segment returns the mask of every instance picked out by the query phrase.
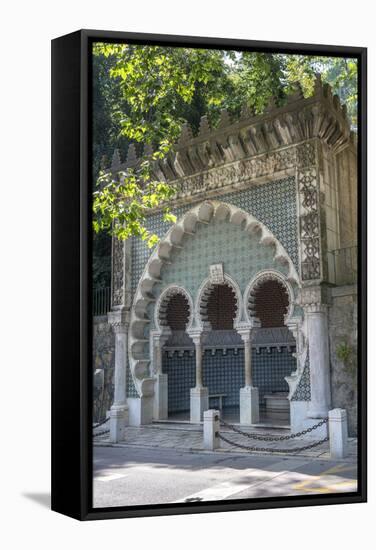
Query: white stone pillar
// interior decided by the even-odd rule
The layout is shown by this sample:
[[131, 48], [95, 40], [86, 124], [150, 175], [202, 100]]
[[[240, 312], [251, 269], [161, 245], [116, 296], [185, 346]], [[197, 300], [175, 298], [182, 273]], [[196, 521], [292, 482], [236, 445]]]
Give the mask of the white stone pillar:
[[125, 435], [125, 427], [128, 423], [128, 409], [126, 393], [126, 371], [128, 359], [127, 348], [127, 338], [129, 323], [126, 312], [118, 312], [110, 312], [108, 315], [109, 322], [112, 326], [115, 334], [115, 361], [114, 384], [114, 401], [110, 411], [110, 442], [115, 443], [123, 440]]
[[208, 388], [203, 387], [203, 376], [202, 361], [203, 357], [202, 340], [202, 331], [191, 331], [189, 334], [195, 345], [196, 376], [196, 386], [190, 390], [190, 423], [200, 423], [203, 418], [203, 412], [209, 408]]
[[311, 398], [308, 415], [312, 418], [326, 418], [331, 404], [330, 375], [329, 345], [327, 305], [319, 303], [315, 303], [305, 307], [305, 312], [307, 323], [307, 331], [309, 351], [310, 371]]
[[162, 372], [162, 361], [163, 343], [164, 343], [161, 337], [161, 336], [155, 338], [155, 343], [154, 347], [155, 353], [155, 368], [156, 374], [161, 374]]
[[154, 401], [155, 406], [154, 409], [154, 416], [156, 420], [164, 420], [168, 419], [168, 375], [163, 373], [158, 373], [156, 376], [156, 381]]
[[202, 365], [202, 354], [203, 354], [201, 338], [199, 337], [194, 340], [195, 347], [196, 367], [196, 388], [202, 388], [203, 386]]
[[170, 329], [164, 328], [162, 332], [158, 331], [151, 331], [151, 340], [150, 344], [153, 350], [153, 373], [156, 378], [153, 406], [153, 418], [156, 420], [164, 420], [168, 418], [168, 375], [163, 373], [163, 347], [171, 334]]
[[337, 408], [329, 411], [329, 434], [330, 454], [331, 458], [345, 458], [348, 453], [348, 435], [347, 414], [346, 410]]
[[245, 387], [252, 387], [252, 358], [251, 335], [251, 330], [247, 333], [242, 333], [241, 335], [244, 345], [244, 355], [245, 377]]
[[237, 331], [240, 335], [244, 343], [244, 355], [245, 377], [245, 386], [240, 389], [239, 403], [240, 413], [240, 424], [245, 425], [251, 425], [259, 422], [259, 394], [258, 389], [252, 385], [252, 346], [253, 328], [248, 326], [246, 327], [238, 328]]
[[218, 436], [219, 430], [220, 429], [219, 414], [220, 414], [218, 410], [206, 410], [204, 412], [203, 419], [204, 417], [203, 426], [204, 448], [207, 450], [214, 450], [220, 447], [220, 440]]

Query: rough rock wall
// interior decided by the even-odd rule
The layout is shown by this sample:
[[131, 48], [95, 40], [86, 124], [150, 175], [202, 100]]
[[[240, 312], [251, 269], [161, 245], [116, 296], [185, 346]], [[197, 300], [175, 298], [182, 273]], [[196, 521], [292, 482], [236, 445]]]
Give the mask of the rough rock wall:
[[332, 406], [346, 409], [348, 414], [349, 434], [354, 437], [357, 432], [357, 331], [357, 292], [356, 285], [345, 286], [332, 288], [332, 301], [329, 311], [329, 333], [330, 349]]
[[113, 399], [114, 383], [113, 379], [114, 373], [114, 346], [115, 348], [114, 335], [111, 325], [107, 323], [107, 316], [94, 317], [93, 328], [93, 364], [94, 386], [94, 394], [93, 411], [94, 421], [98, 421], [104, 417], [106, 412], [110, 407]]

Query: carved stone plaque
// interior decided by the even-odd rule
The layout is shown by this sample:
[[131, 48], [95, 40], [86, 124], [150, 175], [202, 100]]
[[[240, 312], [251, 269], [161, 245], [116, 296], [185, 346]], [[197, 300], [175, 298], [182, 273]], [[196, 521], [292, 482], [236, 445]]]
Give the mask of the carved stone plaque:
[[220, 264], [212, 264], [209, 269], [209, 274], [211, 283], [216, 285], [224, 283], [223, 264], [219, 263]]

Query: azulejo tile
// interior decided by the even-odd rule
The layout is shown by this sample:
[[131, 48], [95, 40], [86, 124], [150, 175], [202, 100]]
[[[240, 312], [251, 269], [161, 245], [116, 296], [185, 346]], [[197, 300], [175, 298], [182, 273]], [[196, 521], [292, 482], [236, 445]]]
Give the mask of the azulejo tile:
[[[207, 349], [204, 354], [203, 367], [203, 378], [204, 386], [208, 387], [209, 395], [224, 394], [223, 405], [227, 407], [239, 406], [239, 390], [244, 384], [244, 349], [227, 349], [225, 354], [219, 349]], [[286, 348], [282, 348], [279, 352], [275, 347], [268, 351], [266, 348], [261, 348], [259, 354], [253, 349], [252, 358], [252, 368], [254, 383], [259, 389], [260, 395], [260, 404], [264, 405], [264, 395], [273, 392], [288, 392], [288, 386], [284, 378], [292, 373], [296, 368], [296, 360]], [[188, 411], [190, 406], [190, 390], [195, 384], [195, 356], [186, 351], [182, 354], [177, 352], [171, 354], [165, 353], [163, 357], [163, 370], [168, 376], [168, 388], [169, 412], [177, 412]]]
[[[252, 214], [269, 228], [287, 250], [296, 268], [298, 264], [297, 224], [296, 207], [296, 199], [295, 178], [293, 176], [279, 180], [218, 196], [218, 200], [232, 204]], [[132, 248], [132, 290], [134, 291], [151, 252], [145, 243], [139, 239], [133, 239]], [[161, 213], [156, 213], [148, 218], [146, 224], [149, 230], [162, 238], [171, 225], [164, 222]], [[193, 204], [186, 204], [172, 210], [178, 218], [191, 208]], [[231, 245], [230, 235], [226, 233], [225, 228], [220, 229], [227, 246]]]
[[293, 401], [311, 401], [310, 376], [310, 367], [309, 350], [308, 350], [306, 359], [302, 375], [295, 391], [291, 399]]

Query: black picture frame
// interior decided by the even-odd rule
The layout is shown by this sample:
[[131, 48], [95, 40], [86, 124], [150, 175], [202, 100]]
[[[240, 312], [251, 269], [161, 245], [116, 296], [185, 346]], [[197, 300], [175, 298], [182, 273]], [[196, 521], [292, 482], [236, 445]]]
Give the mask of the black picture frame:
[[[366, 203], [367, 153], [367, 48], [180, 36], [89, 30], [81, 30], [52, 40], [52, 510], [80, 520], [87, 520], [240, 510], [366, 502], [367, 496], [367, 375], [366, 369], [367, 307]], [[91, 504], [92, 492], [92, 379], [91, 356], [92, 344], [91, 325], [92, 321], [91, 260], [92, 234], [91, 227], [91, 43], [99, 41], [247, 50], [267, 52], [295, 53], [355, 57], [358, 61], [359, 78], [358, 179], [359, 198], [358, 203], [359, 252], [358, 257], [359, 291], [358, 318], [359, 322], [358, 375], [359, 408], [358, 415], [358, 491], [354, 493], [266, 498], [262, 499], [170, 504], [125, 507], [93, 508]]]

